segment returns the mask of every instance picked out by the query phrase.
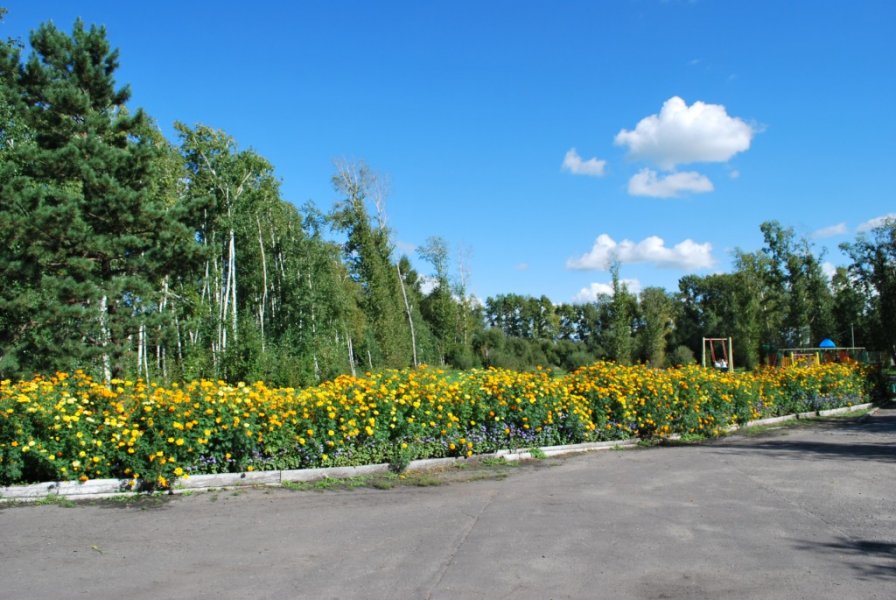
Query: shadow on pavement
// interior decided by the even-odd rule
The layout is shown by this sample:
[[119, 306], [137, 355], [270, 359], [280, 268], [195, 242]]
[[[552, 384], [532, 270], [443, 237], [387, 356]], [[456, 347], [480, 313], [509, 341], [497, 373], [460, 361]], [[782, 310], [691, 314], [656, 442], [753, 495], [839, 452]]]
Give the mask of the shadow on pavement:
[[728, 448], [742, 451], [766, 453], [777, 458], [794, 459], [809, 456], [837, 459], [860, 460], [864, 461], [871, 460], [886, 462], [896, 462], [896, 445], [890, 444], [862, 444], [836, 443], [790, 440], [769, 440], [765, 441], [753, 440], [751, 444], [737, 443], [721, 443], [713, 444], [713, 448]]
[[860, 578], [869, 579], [896, 580], [896, 543], [866, 540], [854, 540], [842, 537], [839, 541], [829, 543], [805, 542], [798, 542], [795, 546], [798, 550], [827, 553], [841, 558], [844, 554], [859, 558], [861, 562], [847, 562]]
[[[729, 441], [724, 440], [711, 444], [715, 448], [720, 448], [765, 453], [778, 458], [790, 458], [795, 459], [805, 456], [853, 460], [872, 460], [886, 462], [896, 462], [896, 415], [892, 414], [867, 416], [852, 420], [833, 420], [808, 423], [807, 427], [822, 434], [835, 433], [847, 433], [851, 436], [836, 436], [837, 442], [781, 438], [791, 431], [805, 431], [797, 429], [791, 430], [785, 429], [772, 433], [775, 437], [770, 439], [763, 434], [750, 438], [733, 438]], [[886, 436], [881, 443], [856, 440], [850, 443], [850, 437], [863, 435]]]

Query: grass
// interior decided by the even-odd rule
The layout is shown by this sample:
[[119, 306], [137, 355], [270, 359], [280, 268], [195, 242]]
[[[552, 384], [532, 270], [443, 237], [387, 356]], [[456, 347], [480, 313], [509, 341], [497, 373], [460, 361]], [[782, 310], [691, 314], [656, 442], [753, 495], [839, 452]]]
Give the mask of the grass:
[[542, 449], [537, 447], [533, 447], [528, 450], [529, 454], [533, 459], [540, 460], [547, 458], [546, 453]]
[[77, 506], [74, 501], [65, 497], [54, 494], [51, 494], [44, 498], [33, 502], [33, 505], [40, 506], [55, 505], [64, 508], [73, 508]]
[[489, 457], [483, 458], [478, 461], [480, 465], [487, 467], [515, 467], [519, 466], [519, 462], [516, 461], [512, 462], [508, 462], [505, 457], [501, 456], [497, 456], [493, 457]]
[[356, 476], [342, 479], [332, 478], [324, 478], [313, 481], [282, 482], [281, 487], [290, 491], [307, 492], [347, 491], [362, 488], [381, 490], [387, 490], [399, 487], [430, 487], [458, 483], [487, 480], [503, 480], [509, 475], [509, 470], [521, 466], [521, 461], [508, 461], [502, 456], [492, 456], [457, 463], [438, 469], [398, 473], [390, 472]]

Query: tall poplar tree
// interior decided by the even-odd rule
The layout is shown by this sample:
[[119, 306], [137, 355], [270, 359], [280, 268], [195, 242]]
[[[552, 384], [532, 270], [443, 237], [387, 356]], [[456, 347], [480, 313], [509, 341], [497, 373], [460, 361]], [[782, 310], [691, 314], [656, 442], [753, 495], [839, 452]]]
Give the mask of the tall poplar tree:
[[636, 300], [628, 290], [626, 284], [620, 280], [620, 265], [619, 261], [614, 261], [610, 269], [612, 280], [613, 297], [610, 306], [610, 319], [607, 344], [610, 356], [616, 362], [623, 365], [631, 364], [633, 347], [632, 330], [632, 319]]

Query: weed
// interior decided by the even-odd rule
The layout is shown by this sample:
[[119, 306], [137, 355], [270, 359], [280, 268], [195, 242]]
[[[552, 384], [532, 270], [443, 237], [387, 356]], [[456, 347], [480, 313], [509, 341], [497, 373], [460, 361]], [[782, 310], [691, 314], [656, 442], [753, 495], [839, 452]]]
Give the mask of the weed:
[[76, 503], [70, 499], [56, 494], [51, 494], [33, 503], [38, 506], [55, 505], [64, 508], [72, 508], [76, 507]]
[[281, 487], [289, 490], [296, 491], [308, 491], [313, 489], [312, 483], [301, 481], [285, 481], [281, 482]]
[[504, 456], [497, 456], [495, 457], [488, 457], [480, 459], [480, 464], [487, 467], [495, 467], [514, 466], [518, 466], [518, 463], [515, 462], [511, 463], [506, 460]]
[[442, 485], [443, 482], [439, 479], [431, 475], [420, 475], [409, 479], [406, 483], [419, 487], [426, 487]]
[[548, 457], [542, 448], [534, 447], [528, 450], [529, 454], [533, 459], [542, 460]]

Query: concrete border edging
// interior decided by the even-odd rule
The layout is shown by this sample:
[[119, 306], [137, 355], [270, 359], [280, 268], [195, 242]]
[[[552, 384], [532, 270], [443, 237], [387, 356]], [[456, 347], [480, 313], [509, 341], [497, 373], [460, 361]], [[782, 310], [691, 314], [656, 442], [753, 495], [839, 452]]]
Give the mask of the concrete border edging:
[[[178, 478], [168, 493], [175, 494], [200, 490], [279, 485], [285, 482], [309, 482], [327, 478], [340, 479], [388, 472], [390, 465], [385, 463], [368, 465], [268, 471], [256, 471], [236, 473], [204, 474]], [[132, 492], [133, 479], [97, 479], [84, 482], [74, 481], [45, 482], [16, 486], [0, 487], [0, 502], [33, 502], [52, 497], [58, 497], [73, 500], [109, 498]], [[628, 438], [623, 440], [539, 447], [540, 452], [533, 452], [532, 448], [518, 449], [501, 449], [491, 453], [476, 455], [477, 458], [502, 458], [510, 462], [535, 458], [534, 454], [554, 456], [637, 446], [641, 438]], [[874, 402], [845, 407], [793, 414], [750, 421], [741, 426], [731, 425], [723, 431], [731, 432], [739, 429], [780, 423], [804, 418], [833, 416], [875, 408]], [[407, 465], [406, 471], [425, 471], [453, 465], [466, 460], [463, 456], [414, 460]], [[666, 437], [673, 440], [681, 438], [677, 433]]]

